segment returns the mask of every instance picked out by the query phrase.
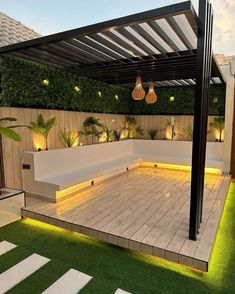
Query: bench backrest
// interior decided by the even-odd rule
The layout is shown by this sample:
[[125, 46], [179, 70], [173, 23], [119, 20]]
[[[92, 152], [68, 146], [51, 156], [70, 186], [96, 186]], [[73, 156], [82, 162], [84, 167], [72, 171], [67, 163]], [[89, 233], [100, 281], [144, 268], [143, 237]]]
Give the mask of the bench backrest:
[[67, 148], [52, 150], [38, 152], [34, 152], [34, 174], [35, 178], [45, 177], [48, 175], [58, 174], [74, 170], [101, 163], [106, 161], [118, 159], [118, 158], [131, 155], [132, 153], [132, 144], [131, 140], [125, 140], [125, 141], [106, 143], [90, 145], [82, 146], [71, 148]]

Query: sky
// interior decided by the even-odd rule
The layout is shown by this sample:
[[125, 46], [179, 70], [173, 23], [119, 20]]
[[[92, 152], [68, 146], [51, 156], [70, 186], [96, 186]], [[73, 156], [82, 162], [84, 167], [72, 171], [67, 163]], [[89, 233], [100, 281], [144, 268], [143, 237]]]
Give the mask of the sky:
[[[99, 22], [135, 13], [140, 12], [175, 3], [183, 2], [183, 0], [115, 0], [42, 0], [38, 1], [34, 0], [0, 0], [0, 11], [21, 22], [42, 35], [46, 35]], [[213, 51], [216, 53], [222, 53], [226, 55], [235, 55], [235, 0], [211, 0], [213, 5], [214, 15]], [[198, 0], [191, 0], [197, 12]]]

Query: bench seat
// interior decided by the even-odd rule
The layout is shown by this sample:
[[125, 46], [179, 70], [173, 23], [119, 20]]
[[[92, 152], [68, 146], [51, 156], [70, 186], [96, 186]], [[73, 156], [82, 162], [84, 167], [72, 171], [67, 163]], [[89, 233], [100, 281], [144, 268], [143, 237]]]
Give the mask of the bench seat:
[[41, 182], [49, 183], [55, 185], [58, 190], [62, 190], [78, 184], [88, 180], [92, 181], [95, 178], [102, 177], [108, 174], [112, 174], [119, 173], [126, 170], [126, 168], [130, 168], [141, 162], [141, 157], [133, 155], [128, 155], [130, 156], [121, 157], [114, 160], [105, 161], [105, 162], [98, 164], [91, 165], [84, 168], [80, 168], [62, 173], [56, 174], [49, 176], [38, 178], [37, 180]]

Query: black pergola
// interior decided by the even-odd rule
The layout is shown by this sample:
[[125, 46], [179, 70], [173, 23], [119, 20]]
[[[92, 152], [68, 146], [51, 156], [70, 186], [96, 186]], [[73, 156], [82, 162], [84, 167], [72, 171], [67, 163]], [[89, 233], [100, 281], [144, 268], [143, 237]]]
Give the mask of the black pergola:
[[145, 86], [152, 80], [157, 87], [169, 87], [194, 85], [196, 90], [195, 103], [192, 164], [191, 200], [190, 215], [189, 239], [196, 240], [202, 218], [204, 177], [206, 146], [206, 140], [208, 109], [208, 100], [210, 84], [219, 84], [226, 83], [212, 52], [212, 37], [213, 15], [211, 5], [207, 0], [199, 0], [199, 14], [197, 15], [190, 1], [180, 3], [96, 24], [10, 45], [0, 48], [0, 54], [5, 53], [63, 70], [82, 76], [101, 81], [126, 87], [133, 87], [137, 73], [139, 72]]

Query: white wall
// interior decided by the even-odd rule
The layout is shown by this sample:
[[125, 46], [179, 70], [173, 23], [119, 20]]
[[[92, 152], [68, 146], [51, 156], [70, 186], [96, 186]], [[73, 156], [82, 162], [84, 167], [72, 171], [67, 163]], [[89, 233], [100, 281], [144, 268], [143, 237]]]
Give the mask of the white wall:
[[223, 160], [224, 164], [224, 173], [229, 174], [230, 172], [231, 161], [232, 143], [232, 132], [233, 128], [234, 110], [234, 89], [235, 85], [234, 81], [235, 67], [235, 61], [234, 59], [234, 64], [233, 66], [231, 62], [226, 66], [226, 70], [224, 67], [224, 72], [226, 75], [227, 82], [226, 89], [226, 95], [225, 116], [225, 120], [224, 141]]

